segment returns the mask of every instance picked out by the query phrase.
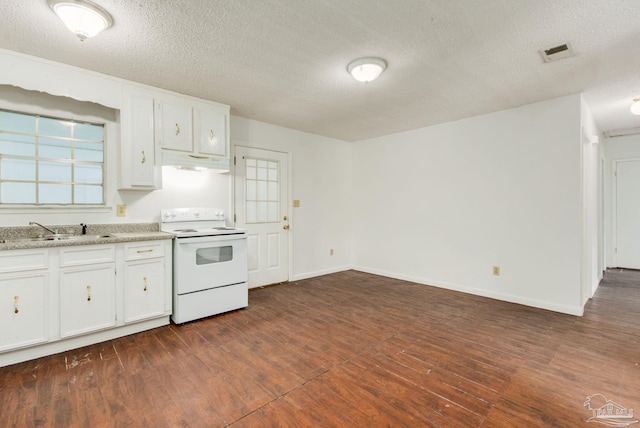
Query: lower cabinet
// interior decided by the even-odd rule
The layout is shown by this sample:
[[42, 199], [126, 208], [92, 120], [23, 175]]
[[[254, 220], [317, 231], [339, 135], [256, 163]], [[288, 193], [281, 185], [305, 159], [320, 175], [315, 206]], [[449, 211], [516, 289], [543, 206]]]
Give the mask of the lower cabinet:
[[125, 304], [124, 323], [130, 323], [149, 318], [156, 317], [163, 314], [165, 310], [164, 263], [164, 258], [160, 258], [126, 263], [124, 268], [125, 272]]
[[60, 336], [64, 338], [83, 334], [116, 326], [116, 295], [115, 266], [112, 264], [100, 267], [87, 267], [79, 269], [65, 270], [60, 273]]
[[58, 247], [35, 250], [17, 250], [0, 252], [0, 367], [119, 337], [168, 324], [172, 306], [172, 240], [157, 240], [127, 243]]
[[48, 276], [45, 271], [40, 273], [16, 275], [12, 274], [0, 275], [0, 352], [12, 349], [35, 345], [46, 342], [48, 338], [47, 325], [48, 290], [47, 283]]

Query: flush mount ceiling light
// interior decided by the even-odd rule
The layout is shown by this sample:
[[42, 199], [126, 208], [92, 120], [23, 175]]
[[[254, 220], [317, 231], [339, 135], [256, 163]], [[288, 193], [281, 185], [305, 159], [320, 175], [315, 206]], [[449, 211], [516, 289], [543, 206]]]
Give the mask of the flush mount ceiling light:
[[387, 65], [385, 61], [379, 58], [367, 57], [369, 58], [362, 58], [352, 61], [347, 67], [348, 72], [358, 81], [363, 82], [369, 82], [378, 78], [385, 69]]
[[48, 3], [51, 8], [72, 32], [83, 41], [87, 38], [92, 37], [114, 24], [110, 14], [101, 7], [86, 0], [49, 0]]
[[630, 108], [631, 113], [635, 115], [640, 115], [640, 98], [636, 98]]

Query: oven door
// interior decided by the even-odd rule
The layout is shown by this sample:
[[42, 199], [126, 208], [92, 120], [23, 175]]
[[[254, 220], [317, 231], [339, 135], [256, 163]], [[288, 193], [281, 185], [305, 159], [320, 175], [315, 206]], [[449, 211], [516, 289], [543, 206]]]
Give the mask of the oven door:
[[178, 295], [246, 282], [248, 278], [247, 245], [246, 235], [221, 235], [213, 236], [175, 238], [174, 245], [174, 286]]

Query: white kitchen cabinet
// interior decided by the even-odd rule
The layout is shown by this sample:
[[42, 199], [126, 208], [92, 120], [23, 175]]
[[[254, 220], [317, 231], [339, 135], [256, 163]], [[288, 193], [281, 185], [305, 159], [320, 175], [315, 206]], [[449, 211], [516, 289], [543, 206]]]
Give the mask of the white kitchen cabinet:
[[214, 168], [217, 160], [229, 158], [229, 106], [188, 97], [166, 96], [160, 96], [155, 103], [156, 136], [157, 146], [163, 148], [163, 163], [170, 165], [192, 166], [192, 162], [200, 160], [208, 160]]
[[134, 322], [163, 315], [165, 311], [165, 272], [164, 243], [160, 241], [125, 244], [125, 261], [124, 268], [125, 284], [124, 296], [125, 300], [124, 317], [124, 323]]
[[46, 342], [48, 338], [47, 326], [48, 276], [45, 271], [37, 273], [5, 274], [0, 276], [0, 352], [34, 345]]
[[154, 99], [153, 94], [138, 88], [124, 85], [123, 90], [123, 104], [120, 116], [122, 135], [120, 147], [121, 153], [120, 188], [132, 190], [153, 190], [161, 187], [161, 164], [156, 160], [154, 117]]
[[190, 105], [181, 102], [177, 100], [170, 100], [168, 101], [156, 101], [156, 116], [159, 120], [159, 144], [163, 149], [189, 152], [193, 152], [193, 138], [192, 109]]
[[164, 271], [164, 259], [151, 259], [142, 261], [128, 262], [125, 266], [125, 307], [124, 322], [128, 323], [159, 316], [164, 314], [165, 304]]
[[70, 337], [108, 328], [116, 325], [116, 314], [115, 297], [116, 293], [115, 280], [115, 267], [112, 263], [98, 267], [91, 266], [60, 271], [60, 334], [62, 338]]
[[196, 140], [196, 144], [195, 148], [198, 154], [224, 157], [228, 157], [228, 147], [227, 128], [228, 114], [223, 111], [210, 109], [203, 107], [194, 110], [194, 125]]
[[167, 239], [109, 244], [83, 245], [21, 250], [0, 251], [0, 367], [135, 333], [168, 324], [172, 308], [172, 241]]
[[48, 341], [49, 337], [47, 326], [49, 287], [49, 251], [45, 249], [6, 251], [0, 255], [0, 352], [36, 345]]

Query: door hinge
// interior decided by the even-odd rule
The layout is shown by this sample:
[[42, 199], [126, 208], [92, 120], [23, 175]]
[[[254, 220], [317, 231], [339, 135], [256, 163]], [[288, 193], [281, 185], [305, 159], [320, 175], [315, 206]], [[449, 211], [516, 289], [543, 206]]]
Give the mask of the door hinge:
[[234, 156], [234, 167], [236, 164], [236, 156]]

